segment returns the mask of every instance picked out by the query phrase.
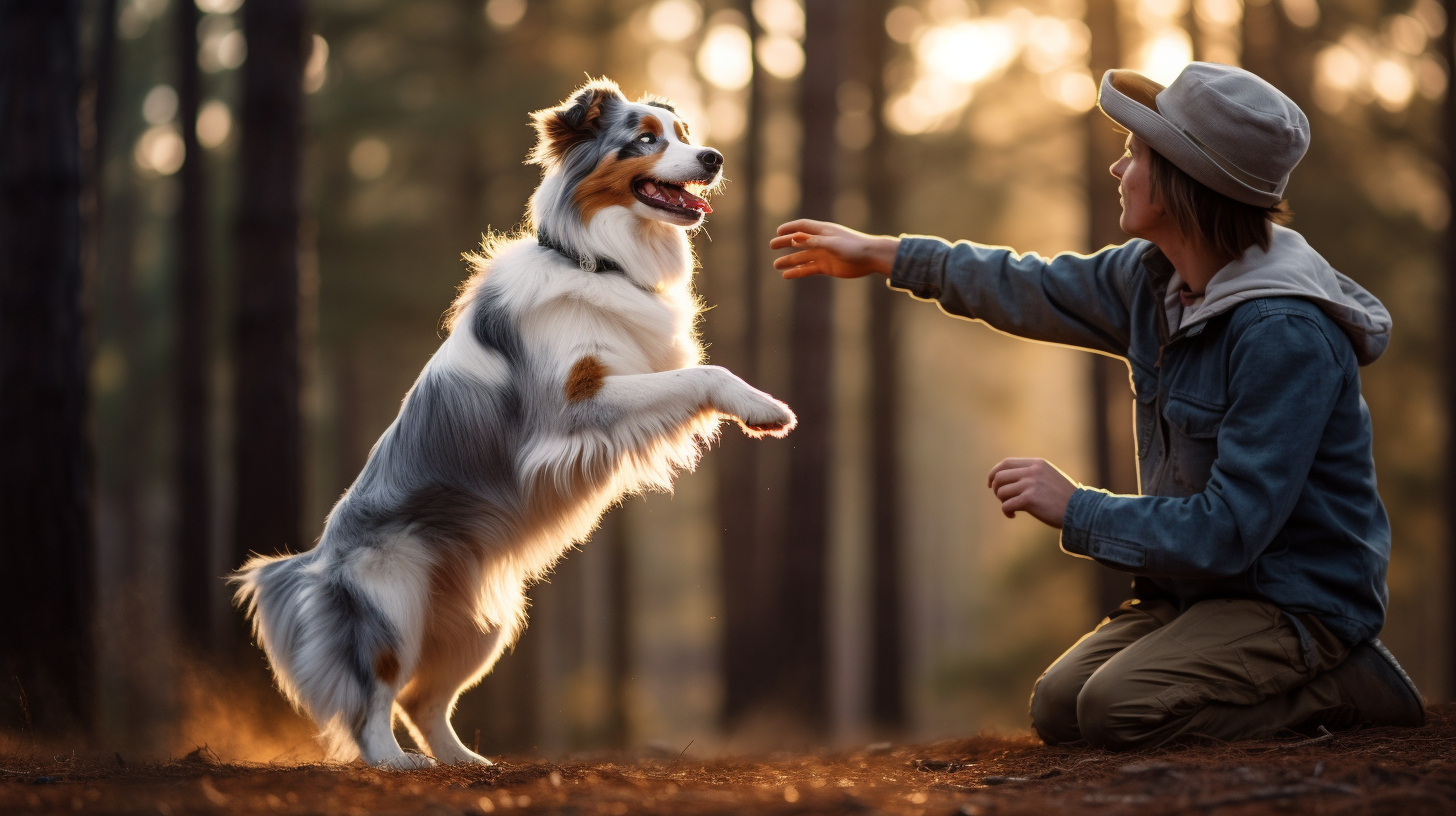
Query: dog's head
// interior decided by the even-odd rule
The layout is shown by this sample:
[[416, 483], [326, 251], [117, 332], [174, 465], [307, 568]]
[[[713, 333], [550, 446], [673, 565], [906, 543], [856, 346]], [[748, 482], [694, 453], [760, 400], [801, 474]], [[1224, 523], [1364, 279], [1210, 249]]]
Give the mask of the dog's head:
[[697, 226], [711, 209], [704, 197], [722, 178], [723, 155], [716, 150], [692, 144], [688, 125], [668, 102], [651, 97], [630, 103], [610, 79], [591, 80], [558, 106], [531, 114], [539, 139], [529, 159], [544, 168], [547, 176], [560, 175], [553, 208], [570, 207], [584, 225], [605, 208], [622, 207], [640, 218], [687, 228]]

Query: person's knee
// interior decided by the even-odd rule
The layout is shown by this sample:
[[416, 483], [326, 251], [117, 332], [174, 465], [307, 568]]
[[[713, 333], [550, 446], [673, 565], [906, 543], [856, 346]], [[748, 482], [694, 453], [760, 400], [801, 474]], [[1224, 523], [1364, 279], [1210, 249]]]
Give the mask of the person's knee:
[[1048, 745], [1075, 741], [1080, 739], [1077, 723], [1077, 699], [1081, 686], [1079, 680], [1072, 672], [1059, 670], [1060, 664], [1055, 662], [1035, 683], [1030, 702], [1030, 714], [1033, 728]]
[[[1128, 697], [1120, 677], [1114, 673], [1099, 672], [1093, 675], [1078, 693], [1075, 706], [1078, 727], [1082, 737], [1091, 747], [1114, 751], [1138, 749], [1146, 746], [1152, 730], [1159, 720], [1158, 712]], [[1157, 701], [1147, 701], [1155, 706]]]

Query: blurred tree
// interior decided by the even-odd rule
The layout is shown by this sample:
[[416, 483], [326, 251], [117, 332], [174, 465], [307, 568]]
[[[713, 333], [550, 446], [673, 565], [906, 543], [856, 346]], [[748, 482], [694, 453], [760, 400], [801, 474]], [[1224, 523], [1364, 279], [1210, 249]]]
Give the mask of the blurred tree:
[[177, 500], [174, 582], [180, 635], [188, 647], [199, 650], [209, 642], [212, 579], [209, 551], [211, 521], [210, 402], [209, 398], [211, 357], [207, 243], [208, 207], [204, 174], [205, 160], [196, 134], [201, 92], [197, 33], [199, 14], [194, 1], [178, 0], [174, 28], [177, 68], [178, 121], [184, 152], [180, 175], [180, 199], [176, 225], [178, 246], [175, 299], [175, 394], [177, 417], [173, 475]]
[[[826, 597], [829, 474], [832, 409], [832, 280], [816, 277], [797, 281], [792, 298], [789, 402], [800, 417], [791, 444], [787, 509], [782, 537], [783, 567], [778, 628], [777, 690], [783, 705], [814, 731], [827, 725], [827, 630]], [[831, 220], [836, 192], [837, 147], [835, 134], [837, 92], [841, 77], [843, 8], [834, 0], [807, 0], [805, 7], [805, 64], [800, 86], [799, 110], [803, 133], [800, 163], [801, 217]]]
[[234, 566], [251, 552], [268, 553], [300, 548], [302, 497], [299, 332], [299, 247], [303, 110], [303, 71], [308, 52], [303, 0], [254, 0], [243, 5], [242, 16], [248, 51], [241, 82], [238, 228], [234, 402], [235, 534]]
[[[1091, 358], [1091, 396], [1094, 452], [1097, 486], [1121, 494], [1139, 494], [1130, 374], [1126, 360], [1097, 354]], [[1125, 138], [1095, 106], [1086, 115], [1086, 146], [1088, 250], [1092, 251], [1128, 240], [1119, 225], [1121, 207], [1118, 201], [1118, 182], [1107, 169], [1123, 153]], [[1105, 71], [1123, 66], [1119, 28], [1120, 24], [1117, 0], [1087, 0], [1086, 21], [1090, 34], [1089, 63], [1094, 80], [1099, 82]], [[1098, 565], [1094, 618], [1101, 618], [1131, 596], [1129, 574]]]
[[[1444, 700], [1456, 700], [1456, 433], [1451, 429], [1456, 429], [1456, 321], [1443, 320], [1443, 354], [1442, 365], [1447, 433], [1444, 452], [1442, 494], [1446, 525], [1445, 535], [1446, 567], [1446, 655]], [[1442, 107], [1443, 119], [1441, 130], [1445, 149], [1443, 157], [1448, 197], [1456, 190], [1456, 93], [1452, 93], [1448, 84]], [[1443, 278], [1445, 315], [1452, 315], [1456, 306], [1456, 226], [1448, 222], [1444, 238]], [[1448, 24], [1437, 41], [1441, 53], [1449, 57], [1456, 54], [1456, 28], [1448, 22], [1456, 20], [1456, 0], [1445, 0], [1443, 5]]]
[[[729, 429], [714, 459], [718, 474], [717, 501], [724, 623], [722, 658], [724, 690], [723, 717], [731, 728], [764, 699], [770, 679], [762, 669], [771, 658], [766, 652], [773, 613], [772, 593], [777, 584], [772, 573], [775, 538], [766, 532], [759, 494], [759, 443]], [[714, 343], [713, 362], [727, 367], [751, 384], [759, 384], [760, 337], [762, 333], [761, 294], [762, 257], [754, 236], [759, 235], [761, 212], [758, 200], [762, 170], [761, 125], [764, 107], [764, 73], [756, 69], [748, 85], [741, 166], [730, 169], [736, 182], [734, 192], [740, 203], [740, 233], [745, 236], [744, 267], [741, 275], [742, 325], [733, 343]], [[750, 42], [756, 42], [761, 32], [754, 17], [752, 0], [743, 0], [737, 5], [750, 26]], [[720, 331], [718, 324], [710, 324], [707, 331]]]
[[[869, 466], [872, 480], [870, 716], [877, 727], [893, 733], [906, 725], [904, 624], [902, 591], [904, 578], [901, 530], [900, 426], [898, 360], [898, 335], [895, 319], [895, 303], [902, 299], [885, 286], [875, 285], [870, 288], [869, 315], [869, 372], [871, 449]], [[855, 62], [871, 94], [870, 111], [875, 132], [865, 152], [864, 186], [869, 205], [869, 231], [879, 233], [897, 233], [898, 198], [897, 167], [893, 138], [882, 120], [887, 96], [884, 77], [889, 45], [885, 25], [886, 16], [895, 5], [894, 0], [863, 0], [857, 16], [856, 49], [864, 58]]]
[[91, 618], [93, 593], [92, 464], [88, 421], [87, 354], [81, 261], [82, 231], [79, 199], [82, 176], [78, 113], [80, 83], [79, 0], [40, 3], [6, 0], [0, 3], [0, 424], [0, 526], [0, 614], [9, 623], [0, 629], [0, 670], [5, 678], [6, 725], [51, 732], [91, 730], [94, 702]]

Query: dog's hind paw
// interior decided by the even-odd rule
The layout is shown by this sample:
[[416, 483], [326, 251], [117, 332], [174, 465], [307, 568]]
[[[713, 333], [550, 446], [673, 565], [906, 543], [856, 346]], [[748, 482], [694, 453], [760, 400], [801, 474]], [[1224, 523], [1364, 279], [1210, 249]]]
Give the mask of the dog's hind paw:
[[442, 764], [451, 765], [470, 765], [491, 766], [496, 764], [487, 758], [465, 748], [461, 747], [455, 752], [443, 751], [437, 758]]
[[377, 767], [387, 770], [397, 771], [420, 770], [436, 767], [438, 763], [435, 759], [418, 753], [403, 753], [399, 756], [390, 758], [377, 762]]

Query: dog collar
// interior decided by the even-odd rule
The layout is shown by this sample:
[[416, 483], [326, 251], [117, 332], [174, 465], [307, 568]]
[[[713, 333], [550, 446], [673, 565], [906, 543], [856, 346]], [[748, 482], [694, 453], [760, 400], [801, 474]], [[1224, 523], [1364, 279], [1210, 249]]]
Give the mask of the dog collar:
[[537, 229], [537, 241], [540, 246], [553, 250], [576, 263], [585, 272], [609, 272], [626, 275], [625, 270], [617, 263], [609, 259], [575, 254], [548, 236], [544, 229]]

